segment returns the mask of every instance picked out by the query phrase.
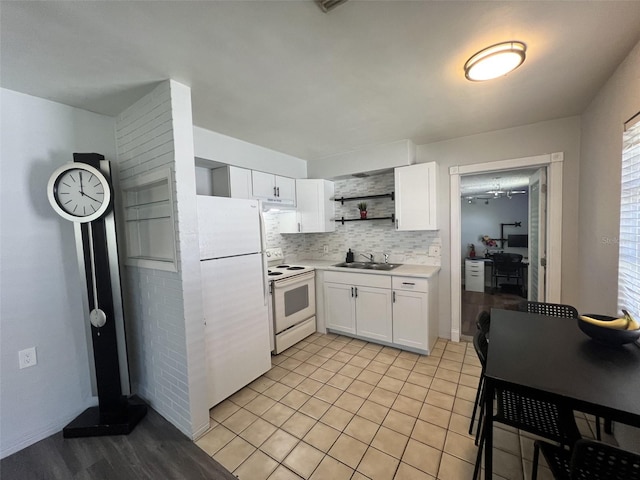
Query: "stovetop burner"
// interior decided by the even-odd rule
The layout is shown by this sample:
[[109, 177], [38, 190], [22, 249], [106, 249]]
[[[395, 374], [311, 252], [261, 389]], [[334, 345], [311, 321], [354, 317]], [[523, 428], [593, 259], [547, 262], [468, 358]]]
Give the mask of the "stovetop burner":
[[276, 276], [281, 275], [284, 273], [280, 272], [270, 271], [268, 273], [269, 276]]
[[290, 265], [282, 264], [277, 266], [274, 268], [283, 269], [289, 269], [290, 267]]
[[286, 269], [288, 270], [302, 270], [306, 268], [307, 267], [299, 266], [291, 266]]

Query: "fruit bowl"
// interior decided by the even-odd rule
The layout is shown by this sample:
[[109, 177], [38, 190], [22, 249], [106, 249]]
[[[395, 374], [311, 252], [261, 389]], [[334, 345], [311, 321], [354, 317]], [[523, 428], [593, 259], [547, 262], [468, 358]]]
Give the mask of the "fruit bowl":
[[[630, 330], [622, 330], [599, 326], [588, 322], [578, 318], [577, 320], [579, 328], [586, 334], [594, 340], [605, 344], [615, 346], [622, 345], [634, 342], [640, 338], [640, 329]], [[612, 321], [617, 320], [617, 317], [594, 314], [584, 314], [587, 316], [597, 320], [606, 321]]]

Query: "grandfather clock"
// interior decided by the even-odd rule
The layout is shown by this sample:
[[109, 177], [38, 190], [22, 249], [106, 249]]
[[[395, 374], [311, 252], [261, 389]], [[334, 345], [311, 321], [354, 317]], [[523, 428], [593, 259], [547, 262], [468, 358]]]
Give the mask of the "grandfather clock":
[[63, 429], [64, 438], [107, 435], [129, 434], [146, 413], [148, 408], [141, 402], [135, 402], [128, 398], [129, 390], [129, 378], [116, 237], [110, 163], [104, 160], [104, 156], [96, 153], [73, 153], [74, 161], [57, 168], [49, 179], [47, 193], [50, 204], [57, 213], [74, 224], [79, 267], [87, 287], [82, 286], [87, 333], [91, 340], [89, 346], [93, 353], [94, 369], [92, 380], [97, 391], [99, 406], [88, 408]]

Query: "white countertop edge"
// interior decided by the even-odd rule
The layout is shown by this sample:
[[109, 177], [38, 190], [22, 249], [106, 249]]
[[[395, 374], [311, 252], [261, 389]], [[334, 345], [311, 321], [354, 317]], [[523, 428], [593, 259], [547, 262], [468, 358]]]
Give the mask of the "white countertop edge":
[[383, 271], [367, 269], [354, 269], [342, 267], [335, 267], [336, 261], [303, 259], [296, 260], [295, 264], [308, 266], [320, 270], [370, 274], [393, 276], [404, 276], [411, 277], [430, 278], [438, 274], [441, 268], [437, 266], [422, 265], [408, 264], [404, 264], [392, 270], [387, 271]]

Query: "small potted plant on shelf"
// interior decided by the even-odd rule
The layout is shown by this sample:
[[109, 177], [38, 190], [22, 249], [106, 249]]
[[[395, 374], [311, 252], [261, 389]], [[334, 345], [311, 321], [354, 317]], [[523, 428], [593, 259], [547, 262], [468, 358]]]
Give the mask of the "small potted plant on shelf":
[[360, 218], [362, 219], [366, 219], [367, 217], [367, 203], [365, 202], [362, 202], [358, 203], [358, 208], [360, 211]]

